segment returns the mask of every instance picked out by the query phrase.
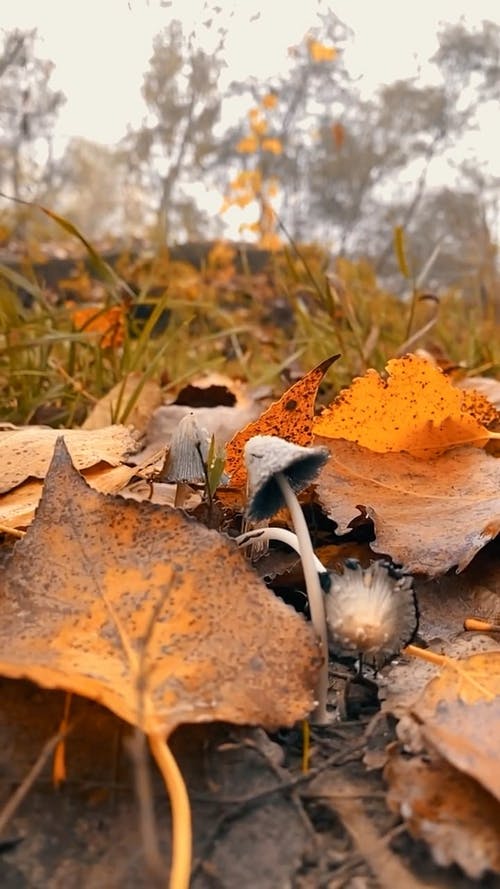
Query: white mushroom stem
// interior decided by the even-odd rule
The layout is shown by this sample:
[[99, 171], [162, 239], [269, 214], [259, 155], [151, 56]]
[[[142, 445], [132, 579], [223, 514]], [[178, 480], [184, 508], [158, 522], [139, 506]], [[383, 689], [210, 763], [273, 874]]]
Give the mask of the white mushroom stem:
[[[235, 538], [235, 542], [241, 547], [250, 545], [257, 539], [267, 542], [274, 541], [281, 542], [291, 547], [301, 557], [301, 552], [297, 535], [287, 529], [272, 526], [265, 528], [258, 528], [242, 534]], [[313, 556], [316, 572], [320, 574], [324, 573], [328, 573], [326, 568], [313, 551]]]
[[328, 653], [327, 628], [323, 593], [320, 585], [313, 547], [308, 528], [300, 503], [283, 473], [276, 473], [276, 481], [279, 486], [291, 516], [297, 538], [309, 603], [312, 624], [319, 638], [322, 661], [317, 689], [318, 703], [313, 715], [313, 721], [317, 724], [325, 724], [330, 721], [327, 711], [328, 671]]

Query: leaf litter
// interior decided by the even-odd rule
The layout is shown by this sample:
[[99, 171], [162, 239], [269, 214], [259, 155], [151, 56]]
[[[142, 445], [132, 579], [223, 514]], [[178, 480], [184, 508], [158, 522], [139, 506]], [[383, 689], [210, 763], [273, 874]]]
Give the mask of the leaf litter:
[[[492, 843], [496, 813], [494, 796], [497, 792], [496, 785], [492, 784], [488, 785], [488, 774], [495, 751], [482, 743], [481, 732], [476, 725], [496, 727], [498, 719], [498, 702], [500, 693], [497, 672], [490, 668], [498, 654], [498, 649], [492, 637], [476, 637], [463, 635], [459, 640], [442, 639], [446, 657], [438, 656], [437, 661], [441, 668], [441, 673], [436, 681], [431, 678], [436, 675], [436, 666], [421, 662], [426, 671], [413, 670], [420, 662], [410, 662], [409, 669], [420, 676], [420, 682], [413, 686], [415, 692], [420, 692], [426, 681], [425, 676], [431, 677], [429, 690], [438, 687], [435, 704], [425, 709], [421, 701], [419, 711], [417, 705], [409, 703], [408, 694], [401, 693], [395, 711], [400, 719], [399, 724], [402, 732], [406, 723], [414, 723], [416, 727], [409, 735], [414, 740], [416, 736], [424, 747], [424, 754], [417, 752], [411, 754], [403, 752], [402, 741], [398, 741], [399, 747], [393, 746], [386, 754], [386, 778], [390, 783], [387, 799], [390, 809], [402, 816], [411, 834], [422, 837], [426, 840], [436, 862], [442, 867], [457, 861], [465, 874], [472, 879], [480, 880], [491, 871], [499, 871], [498, 858]], [[477, 441], [469, 443], [469, 447], [455, 447], [464, 439], [456, 436], [457, 423], [456, 416], [451, 424], [445, 419], [439, 423], [433, 421], [427, 425], [427, 430], [431, 434], [430, 443], [425, 444], [425, 438], [418, 439], [418, 447], [413, 449], [416, 456], [398, 453], [398, 447], [389, 447], [386, 453], [376, 452], [340, 438], [331, 437], [329, 447], [333, 456], [323, 471], [319, 479], [317, 489], [320, 501], [325, 494], [324, 489], [322, 494], [323, 477], [329, 472], [332, 461], [338, 474], [338, 466], [342, 458], [350, 457], [352, 466], [358, 467], [365, 451], [371, 451], [366, 457], [365, 472], [360, 472], [360, 485], [365, 493], [364, 498], [358, 498], [356, 489], [342, 488], [346, 483], [344, 478], [335, 479], [336, 488], [334, 495], [329, 491], [330, 505], [326, 507], [337, 525], [337, 532], [343, 532], [348, 536], [356, 535], [356, 528], [373, 526], [375, 539], [371, 541], [369, 548], [374, 558], [378, 552], [397, 560], [399, 555], [407, 568], [409, 560], [413, 567], [412, 571], [423, 575], [421, 583], [427, 586], [427, 597], [421, 598], [424, 603], [429, 602], [432, 597], [439, 596], [439, 585], [449, 579], [453, 586], [453, 575], [446, 574], [449, 568], [457, 566], [464, 572], [459, 577], [465, 580], [478, 562], [478, 555], [489, 540], [493, 538], [498, 531], [498, 516], [496, 503], [492, 494], [484, 488], [484, 467], [488, 466], [487, 474], [492, 486], [496, 483], [495, 458], [487, 454], [477, 446]], [[465, 485], [466, 472], [464, 467], [467, 466], [468, 474], [478, 486], [479, 494], [474, 497], [473, 484], [467, 489], [456, 485], [456, 478], [452, 475], [453, 484], [448, 486], [454, 496], [448, 498], [454, 503], [454, 517], [453, 509], [439, 513], [438, 517], [431, 520], [432, 514], [430, 507], [428, 514], [418, 516], [417, 504], [421, 501], [425, 505], [425, 486], [435, 493], [436, 482], [441, 478], [446, 459], [458, 457], [464, 461], [463, 453], [467, 455], [464, 465], [449, 463], [445, 467], [455, 466], [454, 470]], [[478, 686], [487, 693], [484, 700], [464, 701], [461, 694], [453, 693], [453, 677], [464, 672], [464, 668], [450, 660], [457, 654], [466, 659], [476, 646], [476, 657], [483, 658], [480, 662], [488, 676], [489, 685], [482, 679]], [[146, 715], [150, 720], [149, 727], [154, 732], [158, 717], [157, 709], [158, 701], [153, 691], [153, 697], [145, 707], [146, 697], [138, 708], [136, 694], [135, 711], [129, 700], [134, 694], [120, 694], [120, 683], [117, 683], [117, 689], [106, 689], [104, 696], [108, 707], [114, 701], [114, 709], [131, 722], [137, 720], [138, 714], [143, 720]], [[122, 656], [126, 649], [116, 623], [111, 620], [103, 621], [102, 607], [96, 611], [91, 610], [87, 624], [83, 621], [80, 627], [78, 617], [75, 624], [77, 630], [86, 632], [95, 631], [96, 621], [101, 621], [104, 649], [113, 641], [115, 649], [123, 648]], [[367, 487], [371, 484], [373, 489], [383, 487], [384, 473], [392, 480], [394, 487], [393, 513], [389, 513], [389, 519], [384, 529], [384, 523], [378, 520], [376, 509], [369, 503], [373, 499], [372, 495], [366, 496]], [[380, 854], [378, 842], [374, 835], [372, 850], [370, 854], [374, 856], [371, 861], [368, 851], [361, 848], [346, 861], [351, 861], [355, 871], [365, 857], [368, 865], [383, 885], [390, 871], [390, 863]], [[140, 602], [144, 604], [146, 595], [146, 586], [142, 572], [146, 560], [150, 566], [148, 582], [165, 587], [172, 583], [172, 578], [165, 579], [166, 575], [158, 566], [160, 555], [154, 543], [151, 548], [154, 564], [152, 571], [148, 553], [148, 560], [142, 558], [140, 570], [136, 570]], [[336, 808], [333, 800], [333, 811], [337, 811], [347, 830], [354, 837], [366, 821], [366, 805], [356, 806], [344, 804], [344, 812], [340, 804]], [[23, 575], [26, 570], [26, 563], [16, 562], [15, 553], [20, 551], [27, 542], [26, 538], [17, 545], [8, 567], [13, 564], [16, 568], [13, 577], [14, 586], [19, 583], [19, 587], [25, 597], [27, 587], [36, 588], [34, 568], [27, 572], [27, 584], [23, 579]], [[487, 414], [485, 404], [477, 401], [474, 395], [472, 401], [463, 402], [459, 412], [459, 426], [462, 422], [464, 410], [469, 418], [476, 411], [485, 423], [489, 423], [492, 416]], [[417, 488], [416, 493], [396, 485], [397, 472], [405, 474], [405, 481], [418, 477], [422, 467], [431, 467], [435, 471], [427, 474], [423, 471], [421, 489]], [[47, 667], [42, 658], [38, 678], [31, 677], [38, 681], [46, 668], [45, 677], [48, 685], [59, 683], [63, 671], [60, 664], [53, 662]], [[152, 627], [152, 621], [143, 615], [133, 621], [134, 633], [130, 637], [137, 643], [137, 639], [148, 637], [149, 641], [154, 642], [154, 631], [149, 640], [148, 627]], [[396, 662], [383, 670], [380, 679], [382, 691], [395, 679], [408, 658], [402, 656], [400, 663]], [[281, 427], [280, 411], [283, 421], [287, 392], [277, 405], [271, 407], [272, 430], [280, 430], [282, 435], [284, 429], [288, 428], [288, 433], [292, 437], [289, 427]], [[96, 693], [96, 689], [103, 680], [100, 668], [96, 676], [89, 671], [88, 684], [84, 683], [91, 692], [90, 696], [98, 699], [102, 692]], [[432, 637], [433, 619], [429, 611], [428, 619], [424, 618], [422, 625], [425, 635], [424, 644], [433, 643]], [[115, 564], [105, 576], [104, 589], [108, 595], [108, 583], [112, 589], [119, 582]], [[163, 730], [169, 731], [176, 725], [176, 718], [182, 722], [184, 717], [167, 717], [162, 709]], [[360, 793], [351, 775], [345, 775], [346, 782], [343, 794]], [[455, 804], [460, 814], [455, 832], [448, 830], [448, 823]], [[316, 749], [315, 760], [320, 762], [324, 755], [320, 752], [324, 744], [320, 735], [314, 735]], [[412, 521], [404, 522], [406, 507], [414, 496], [414, 513]], [[315, 780], [312, 806], [316, 807], [322, 792], [316, 788], [316, 784], [322, 780], [319, 774]], [[414, 772], [401, 772], [401, 779], [395, 763], [401, 762], [403, 771], [409, 762], [413, 763]], [[21, 662], [14, 668], [14, 675], [31, 675], [22, 672], [27, 666]], [[129, 532], [128, 542], [132, 541], [135, 545], [140, 534], [136, 527], [135, 532]], [[43, 515], [43, 500], [35, 521], [28, 532], [28, 542], [38, 521], [40, 509]], [[178, 524], [169, 518], [168, 526], [171, 521], [176, 529], [175, 564], [178, 565], [177, 540]], [[444, 876], [445, 883], [440, 882], [439, 872], [433, 872], [433, 885], [448, 885]], [[55, 638], [66, 645], [68, 637], [64, 629], [61, 634], [56, 633]], [[110, 672], [112, 681], [121, 676], [120, 672], [114, 665]], [[311, 406], [313, 402], [309, 401], [304, 404], [304, 415], [311, 415]], [[198, 711], [202, 720], [212, 718], [203, 707]], [[425, 562], [426, 541], [428, 550], [434, 548], [435, 552], [429, 560]], [[132, 680], [133, 671], [129, 671], [128, 684], [137, 691], [137, 681], [135, 685]], [[146, 504], [132, 504], [133, 508], [145, 507], [146, 511], [156, 508]], [[454, 881], [456, 886], [470, 885], [461, 877]], [[480, 433], [482, 444], [485, 444], [489, 436], [488, 430], [483, 426], [487, 434]], [[447, 501], [444, 490], [442, 494], [430, 499]], [[109, 523], [112, 529], [121, 523], [117, 513], [116, 521]], [[124, 614], [124, 624], [130, 620], [132, 616], [130, 611]], [[313, 671], [310, 649], [309, 672], [309, 682]], [[431, 765], [430, 770], [422, 771], [420, 767], [422, 763]], [[391, 709], [391, 697], [389, 693], [385, 709]], [[431, 525], [427, 531], [427, 536], [422, 535], [426, 522]], [[358, 435], [359, 427], [354, 420], [354, 437]], [[419, 819], [415, 814], [416, 810], [424, 812], [424, 817]], [[50, 541], [47, 527], [45, 546], [46, 550]], [[439, 436], [433, 438], [434, 428], [439, 426]], [[429, 775], [434, 767], [433, 783], [429, 784]], [[167, 510], [168, 514], [180, 515], [178, 510]], [[121, 498], [114, 497], [102, 499], [119, 502]], [[256, 576], [252, 569], [248, 569], [254, 583]], [[485, 650], [481, 652], [482, 640], [488, 643]], [[470, 433], [471, 427], [468, 419], [464, 426]], [[457, 788], [455, 797], [450, 787], [452, 783]], [[257, 433], [262, 433], [262, 428], [257, 420]], [[196, 881], [201, 876], [198, 868], [195, 872]], [[259, 880], [259, 885], [266, 886], [265, 878]], [[55, 656], [49, 646], [49, 660]], [[153, 678], [158, 666], [151, 666]], [[229, 868], [227, 856], [224, 860], [224, 868]], [[481, 419], [473, 416], [474, 421], [482, 425]], [[181, 677], [181, 684], [187, 680], [184, 672]], [[202, 572], [203, 554], [198, 564]], [[236, 468], [238, 459], [238, 447], [235, 451]], [[77, 474], [78, 485], [85, 484]], [[401, 539], [398, 544], [398, 533], [402, 526]], [[42, 608], [38, 595], [36, 599], [38, 608]], [[405, 460], [415, 461], [413, 464], [398, 462]], [[230, 712], [229, 717], [224, 717], [238, 722]], [[427, 794], [426, 802], [417, 802]], [[169, 695], [168, 682], [163, 686]], [[457, 526], [453, 525], [452, 518], [457, 518]], [[412, 784], [411, 793], [408, 785], [408, 777]], [[239, 589], [239, 578], [233, 586]], [[226, 553], [219, 561], [226, 562]], [[382, 512], [387, 505], [384, 500], [382, 504]], [[461, 850], [454, 851], [457, 844], [461, 846]], [[160, 686], [163, 672], [155, 674], [160, 677]], [[96, 493], [91, 493], [91, 497], [101, 497]], [[218, 585], [216, 595], [220, 597], [220, 590]], [[183, 660], [186, 650], [181, 648]], [[51, 606], [50, 595], [48, 599], [49, 611]], [[190, 533], [196, 525], [190, 524]], [[104, 677], [104, 686], [110, 680]], [[236, 554], [239, 560], [241, 565], [241, 554]], [[342, 733], [340, 725], [335, 731]], [[312, 425], [310, 434], [309, 443], [312, 439]], [[248, 430], [242, 430], [244, 435], [248, 435]], [[391, 768], [396, 776], [391, 778]], [[432, 791], [427, 792], [427, 787], [433, 787]], [[431, 810], [433, 818], [427, 818]], [[241, 846], [242, 834], [238, 834]], [[419, 873], [418, 869], [412, 871], [415, 875]], [[396, 519], [399, 508], [399, 523]], [[418, 698], [418, 694], [413, 694], [413, 699]], [[444, 780], [440, 783], [439, 778], [440, 774]], [[184, 553], [183, 544], [179, 552]], [[449, 781], [447, 770], [451, 770]], [[249, 434], [256, 434], [254, 428]], [[26, 662], [28, 663], [28, 652], [26, 652]], [[409, 886], [410, 873], [407, 870]], [[79, 498], [84, 490], [79, 490]], [[461, 509], [457, 506], [461, 499]], [[190, 654], [186, 663], [190, 664]], [[314, 777], [314, 767], [310, 777]], [[381, 462], [373, 464], [374, 459]], [[73, 603], [69, 610], [75, 609]], [[46, 524], [50, 524], [47, 515]], [[486, 590], [489, 596], [492, 590]], [[356, 780], [360, 780], [358, 771]], [[464, 476], [459, 476], [462, 469]], [[457, 513], [461, 514], [458, 522]], [[350, 723], [345, 723], [346, 730]], [[124, 508], [121, 501], [120, 510]], [[244, 697], [246, 707], [248, 700]], [[35, 674], [38, 667], [35, 663]], [[239, 447], [245, 442], [241, 440]], [[432, 698], [431, 690], [428, 698]], [[314, 865], [318, 868], [318, 860]], [[295, 862], [293, 873], [297, 866]], [[464, 429], [463, 423], [459, 428]], [[162, 551], [163, 559], [166, 554]], [[445, 526], [452, 526], [451, 530]], [[62, 683], [61, 687], [68, 687]], [[256, 798], [260, 797], [257, 791]], [[274, 690], [274, 677], [272, 686]]]

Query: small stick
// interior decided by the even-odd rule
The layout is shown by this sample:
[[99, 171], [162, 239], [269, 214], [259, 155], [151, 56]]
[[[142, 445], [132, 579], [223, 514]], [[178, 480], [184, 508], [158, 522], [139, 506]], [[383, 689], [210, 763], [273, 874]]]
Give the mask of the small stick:
[[478, 618], [471, 617], [464, 620], [464, 629], [468, 631], [487, 632], [500, 632], [500, 625]]
[[450, 662], [450, 658], [444, 655], [440, 655], [437, 653], [427, 649], [421, 648], [412, 644], [411, 644], [402, 649], [402, 654], [419, 658], [437, 666], [444, 666]]
[[0, 814], [0, 834], [1, 834], [23, 800], [42, 771], [45, 765], [64, 736], [60, 731], [46, 742], [34, 764], [30, 769], [21, 783], [4, 806]]

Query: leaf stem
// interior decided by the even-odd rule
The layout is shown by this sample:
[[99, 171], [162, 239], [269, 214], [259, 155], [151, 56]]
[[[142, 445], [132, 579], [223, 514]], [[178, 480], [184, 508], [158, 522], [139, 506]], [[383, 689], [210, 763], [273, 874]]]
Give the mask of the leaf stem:
[[170, 799], [172, 823], [172, 845], [171, 866], [168, 889], [188, 889], [190, 880], [192, 849], [192, 830], [190, 805], [185, 783], [177, 763], [170, 749], [166, 740], [157, 734], [151, 733], [147, 737], [154, 758], [163, 777]]

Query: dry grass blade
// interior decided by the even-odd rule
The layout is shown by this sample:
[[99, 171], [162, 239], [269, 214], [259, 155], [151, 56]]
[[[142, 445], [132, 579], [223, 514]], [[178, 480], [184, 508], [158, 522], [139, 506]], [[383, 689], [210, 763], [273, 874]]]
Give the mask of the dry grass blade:
[[4, 831], [6, 826], [28, 793], [49, 759], [54, 753], [58, 746], [64, 739], [67, 732], [63, 733], [59, 732], [48, 740], [41, 750], [37, 759], [19, 786], [7, 802], [0, 813], [0, 835]]

